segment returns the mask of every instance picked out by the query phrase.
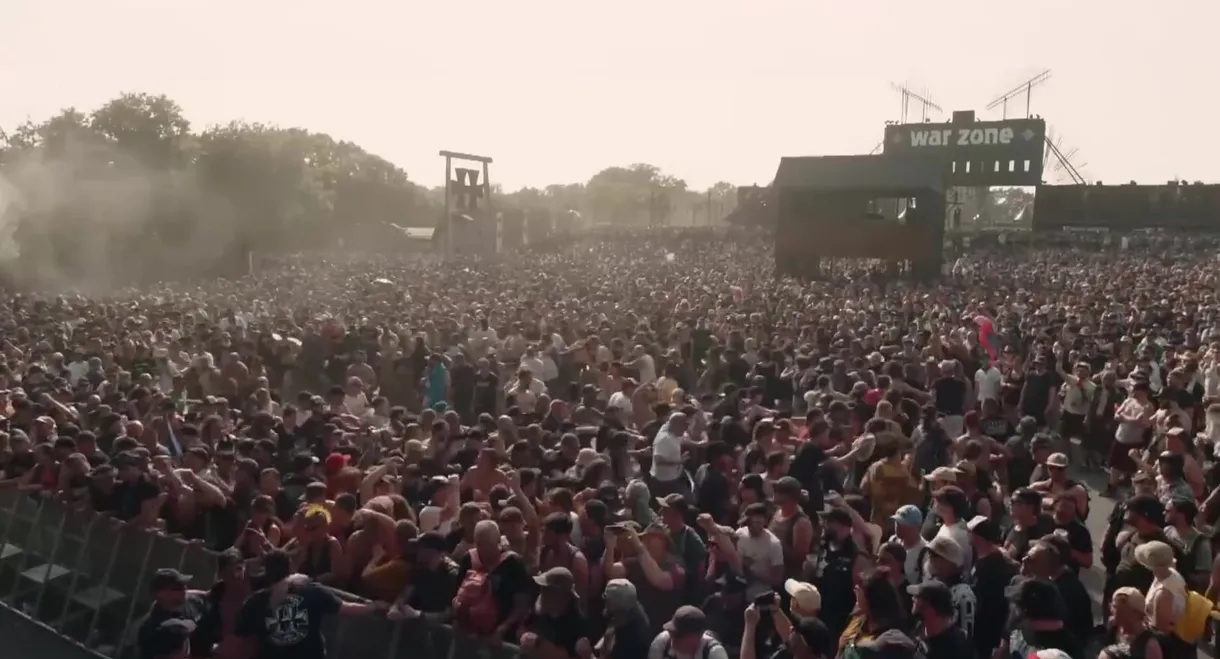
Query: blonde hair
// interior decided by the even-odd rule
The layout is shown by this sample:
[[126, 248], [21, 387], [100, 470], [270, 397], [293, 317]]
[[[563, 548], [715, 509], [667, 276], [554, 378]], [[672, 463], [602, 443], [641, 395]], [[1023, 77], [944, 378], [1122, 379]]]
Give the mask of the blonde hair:
[[317, 504], [313, 504], [306, 507], [302, 512], [302, 519], [308, 522], [316, 518], [322, 518], [328, 526], [331, 520], [331, 515], [328, 509], [324, 506]]
[[1133, 610], [1143, 612], [1146, 607], [1144, 593], [1133, 587], [1123, 587], [1116, 590], [1112, 596], [1112, 601], [1124, 603]]

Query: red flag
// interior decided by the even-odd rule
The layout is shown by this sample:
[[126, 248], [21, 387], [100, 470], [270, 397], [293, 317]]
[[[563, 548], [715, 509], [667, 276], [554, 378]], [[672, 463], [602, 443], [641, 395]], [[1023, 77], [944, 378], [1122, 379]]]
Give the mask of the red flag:
[[979, 341], [982, 346], [989, 356], [992, 361], [998, 360], [998, 336], [995, 332], [994, 321], [986, 315], [980, 314], [975, 316], [974, 321], [978, 328]]

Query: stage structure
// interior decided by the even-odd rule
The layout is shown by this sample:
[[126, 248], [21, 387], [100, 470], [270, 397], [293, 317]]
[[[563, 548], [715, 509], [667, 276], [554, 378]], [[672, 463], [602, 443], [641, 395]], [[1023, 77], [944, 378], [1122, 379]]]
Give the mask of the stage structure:
[[1207, 233], [1220, 232], [1220, 185], [1172, 181], [1162, 185], [1139, 185], [1134, 183], [1122, 185], [1051, 185], [1039, 187], [1035, 199], [1033, 226], [1034, 231], [1057, 231], [1074, 228], [1101, 229], [1112, 231], [1127, 231], [1153, 229]]
[[[446, 257], [451, 258], [460, 254], [476, 254], [486, 256], [497, 254], [500, 250], [499, 220], [492, 210], [489, 165], [494, 161], [489, 157], [442, 150], [438, 153], [445, 159], [445, 214], [440, 227]], [[481, 163], [481, 169], [454, 167], [454, 161]]]
[[1046, 129], [1045, 121], [1037, 118], [984, 122], [976, 121], [974, 111], [957, 111], [949, 123], [926, 123], [890, 125], [885, 128], [884, 155], [917, 153], [937, 159], [946, 184], [950, 186], [1036, 186], [1042, 182]]
[[811, 279], [825, 276], [831, 259], [844, 258], [878, 259], [889, 262], [896, 273], [904, 270], [913, 278], [928, 280], [940, 275], [943, 256], [944, 228], [944, 189], [937, 159], [920, 154], [876, 155], [782, 158], [772, 187], [775, 223], [775, 274]]

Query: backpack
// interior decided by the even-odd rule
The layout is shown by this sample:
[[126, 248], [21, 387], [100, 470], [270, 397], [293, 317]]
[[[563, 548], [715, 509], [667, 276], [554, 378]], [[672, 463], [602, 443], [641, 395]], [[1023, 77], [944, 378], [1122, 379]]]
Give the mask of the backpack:
[[1189, 644], [1196, 644], [1204, 635], [1208, 629], [1213, 603], [1203, 595], [1190, 589], [1187, 593], [1185, 609], [1182, 616], [1173, 627], [1173, 634]]
[[1198, 532], [1195, 537], [1187, 546], [1175, 540], [1169, 539], [1166, 534], [1164, 541], [1170, 546], [1174, 553], [1175, 559], [1175, 565], [1178, 572], [1185, 576], [1193, 573], [1195, 562], [1194, 560], [1195, 554], [1200, 547], [1201, 543], [1205, 536]]
[[[1179, 572], [1183, 574], [1181, 569], [1191, 565], [1187, 547], [1171, 539], [1164, 532], [1159, 532], [1151, 539], [1161, 541], [1170, 547], [1173, 553], [1175, 559], [1174, 563]], [[1128, 539], [1128, 543], [1133, 542], [1134, 537]]]
[[925, 562], [928, 552], [928, 547], [926, 543], [920, 548], [916, 562], [915, 569], [917, 577], [916, 586], [924, 581], [925, 573]]
[[1068, 490], [1078, 486], [1085, 492], [1085, 501], [1084, 510], [1078, 510], [1077, 513], [1079, 519], [1082, 523], [1087, 522], [1088, 517], [1091, 507], [1091, 493], [1089, 488], [1084, 484], [1068, 479], [1064, 484]]
[[[492, 588], [491, 574], [496, 566], [487, 567], [482, 565], [478, 557], [477, 551], [473, 551], [469, 554], [471, 561], [471, 567], [465, 575], [458, 589], [453, 601], [455, 623], [463, 630], [478, 635], [489, 635], [495, 632], [499, 622], [499, 607]], [[501, 557], [501, 562], [507, 558], [508, 553]]]

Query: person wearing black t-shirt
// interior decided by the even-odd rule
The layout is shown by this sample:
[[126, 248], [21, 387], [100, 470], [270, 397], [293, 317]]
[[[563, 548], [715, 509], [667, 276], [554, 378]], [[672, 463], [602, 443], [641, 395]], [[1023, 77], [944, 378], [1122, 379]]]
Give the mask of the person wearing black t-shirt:
[[[788, 475], [797, 479], [805, 492], [803, 508], [812, 522], [819, 523], [819, 514], [823, 512], [825, 491], [822, 480], [822, 466], [826, 461], [825, 453], [817, 441], [805, 441], [797, 450], [788, 468]], [[816, 420], [809, 426], [810, 440], [819, 438], [830, 429], [825, 420]]]
[[606, 629], [602, 639], [598, 642], [599, 656], [608, 659], [637, 659], [647, 656], [654, 636], [651, 631], [650, 621], [640, 605], [635, 585], [625, 579], [613, 579], [607, 582], [603, 595]]
[[592, 652], [588, 621], [581, 612], [575, 588], [575, 580], [570, 570], [562, 567], [554, 567], [534, 578], [539, 590], [538, 602], [534, 612], [526, 622], [520, 638], [520, 647], [527, 652], [538, 651], [541, 656], [557, 656], [556, 650], [573, 659], [590, 656]]
[[0, 481], [15, 480], [34, 470], [37, 461], [34, 453], [30, 448], [30, 441], [26, 433], [20, 430], [14, 430], [11, 434], [9, 440], [9, 447], [10, 453], [6, 461], [0, 466], [3, 473], [0, 477]]
[[1052, 392], [1057, 391], [1057, 383], [1054, 375], [1048, 368], [1046, 360], [1043, 356], [1039, 355], [1033, 361], [1032, 369], [1025, 377], [1025, 381], [1020, 394], [1019, 411], [1023, 416], [1029, 416], [1034, 418], [1040, 427], [1046, 425], [1047, 409], [1051, 400]]
[[1054, 533], [1065, 538], [1070, 548], [1070, 555], [1064, 557], [1067, 568], [1078, 574], [1081, 568], [1090, 569], [1093, 564], [1093, 540], [1089, 529], [1081, 520], [1077, 512], [1077, 497], [1070, 492], [1062, 492], [1055, 496], [1053, 509]]
[[943, 582], [931, 580], [910, 588], [914, 596], [912, 612], [918, 622], [918, 630], [916, 640], [923, 656], [927, 659], [975, 659], [975, 649], [970, 640], [954, 621], [956, 611], [950, 590]]
[[975, 561], [971, 576], [971, 583], [976, 599], [975, 622], [973, 632], [973, 640], [978, 656], [988, 659], [1001, 641], [1009, 615], [1009, 603], [1007, 589], [1018, 572], [1018, 565], [1009, 559], [1000, 548], [1001, 534], [999, 527], [992, 519], [978, 515], [967, 524], [975, 554]]
[[1052, 533], [1035, 543], [1028, 554], [1029, 572], [1036, 576], [1047, 579], [1055, 584], [1066, 606], [1064, 621], [1066, 630], [1083, 639], [1087, 639], [1092, 634], [1094, 627], [1094, 620], [1091, 595], [1075, 573], [1068, 568], [1064, 556], [1071, 550], [1065, 537]]
[[1034, 542], [1055, 530], [1054, 520], [1042, 513], [1042, 496], [1036, 491], [1023, 487], [1013, 492], [1011, 503], [1011, 515], [1013, 524], [1004, 538], [1004, 552], [1014, 561], [1021, 562]]
[[458, 589], [459, 566], [447, 556], [447, 542], [442, 534], [434, 531], [421, 535], [416, 544], [416, 559], [412, 568], [409, 585], [391, 613], [391, 617], [415, 618], [422, 617], [431, 622], [442, 623], [447, 621], [451, 612], [453, 599]]
[[708, 445], [706, 451], [707, 467], [696, 488], [695, 503], [701, 511], [709, 515], [719, 524], [727, 524], [731, 522], [729, 511], [732, 495], [731, 482], [726, 474], [732, 468], [733, 456], [727, 444], [717, 441]]
[[142, 468], [143, 460], [137, 454], [124, 452], [115, 457], [114, 464], [117, 474], [117, 482], [111, 494], [116, 519], [127, 522], [135, 522], [143, 526], [150, 526], [155, 523], [163, 500], [160, 488]]
[[289, 556], [281, 550], [273, 550], [264, 556], [264, 576], [271, 585], [251, 594], [242, 605], [236, 620], [236, 634], [255, 645], [253, 659], [325, 659], [327, 653], [322, 631], [323, 620], [331, 614], [362, 615], [385, 609], [383, 603], [366, 604], [341, 601], [333, 592], [311, 581], [304, 581], [291, 574]]
[[[482, 520], [473, 526], [473, 548], [463, 556], [459, 562], [460, 573], [459, 584], [465, 581], [467, 575], [472, 569], [487, 572], [497, 609], [495, 636], [502, 641], [510, 642], [517, 637], [516, 630], [530, 612], [536, 586], [523, 559], [519, 555], [505, 550], [499, 526], [494, 521]], [[460, 606], [455, 611], [457, 623], [462, 626], [463, 612]]]
[[998, 443], [1003, 444], [1014, 434], [1015, 430], [1008, 418], [1004, 415], [999, 403], [996, 399], [989, 398], [982, 401], [981, 414], [979, 421], [979, 429], [982, 434], [992, 438]]
[[196, 624], [190, 621], [178, 618], [171, 618], [162, 622], [149, 632], [140, 643], [140, 659], [184, 659], [189, 656], [196, 656], [196, 651], [190, 639], [196, 632]]
[[936, 409], [942, 416], [941, 425], [945, 430], [950, 439], [956, 440], [964, 431], [963, 417], [965, 413], [967, 386], [965, 381], [956, 375], [957, 363], [952, 361], [941, 362], [940, 369], [940, 377], [933, 382], [930, 389]]
[[[151, 582], [153, 603], [149, 611], [138, 625], [137, 641], [141, 658], [148, 658], [157, 656], [158, 637], [161, 626], [169, 620], [178, 619], [187, 621], [191, 623], [192, 640], [200, 640], [193, 634], [197, 631], [194, 626], [205, 616], [210, 606], [204, 592], [187, 590], [187, 585], [192, 578], [172, 569], [161, 569], [156, 571]], [[204, 657], [210, 655], [211, 647], [205, 643], [200, 642], [192, 644], [191, 656]]]
[[729, 348], [723, 351], [723, 357], [727, 375], [729, 381], [738, 387], [744, 387], [748, 386], [749, 375], [751, 368], [749, 364], [741, 355], [738, 351], [732, 348]]
[[1041, 650], [1058, 649], [1073, 659], [1085, 659], [1083, 641], [1067, 629], [1064, 622], [1066, 605], [1056, 586], [1050, 581], [1035, 578], [1025, 580], [1015, 586], [1012, 601], [1016, 614], [1016, 620], [1008, 637], [1002, 645], [1004, 659], [1027, 659]]
[[491, 370], [489, 361], [484, 358], [480, 358], [477, 363], [477, 370], [473, 378], [472, 406], [474, 415], [488, 414], [496, 415], [498, 407], [500, 386], [497, 374]]
[[474, 412], [474, 405], [476, 378], [476, 368], [466, 361], [464, 353], [453, 354], [450, 370], [450, 378], [453, 409], [457, 412], [464, 423], [471, 423], [477, 418]]

